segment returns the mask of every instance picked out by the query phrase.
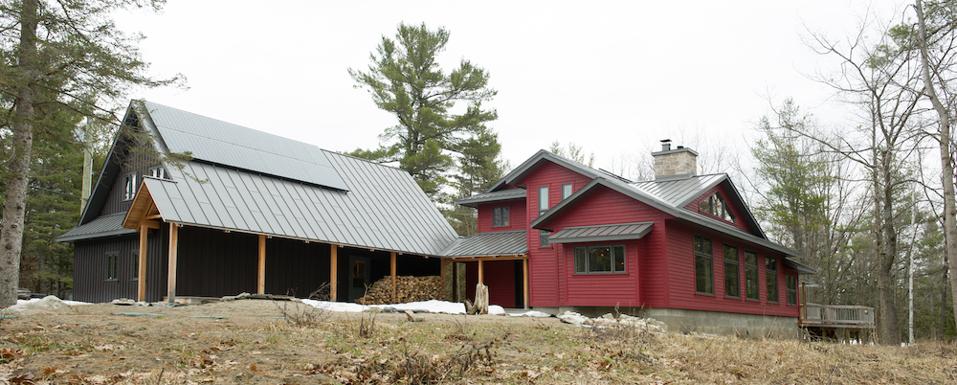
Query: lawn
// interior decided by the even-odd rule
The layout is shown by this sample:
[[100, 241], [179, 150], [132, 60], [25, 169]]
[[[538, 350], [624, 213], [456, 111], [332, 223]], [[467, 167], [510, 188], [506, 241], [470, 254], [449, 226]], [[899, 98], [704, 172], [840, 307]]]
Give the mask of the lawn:
[[593, 330], [562, 324], [558, 320], [491, 316], [416, 315], [413, 323], [403, 314], [322, 312], [298, 303], [246, 300], [174, 308], [92, 305], [23, 314], [0, 321], [0, 383], [23, 384], [276, 384], [357, 383], [590, 384], [646, 383], [653, 384], [743, 383], [802, 384], [932, 384], [957, 383], [957, 345], [928, 342], [905, 348], [661, 333], [628, 327]]

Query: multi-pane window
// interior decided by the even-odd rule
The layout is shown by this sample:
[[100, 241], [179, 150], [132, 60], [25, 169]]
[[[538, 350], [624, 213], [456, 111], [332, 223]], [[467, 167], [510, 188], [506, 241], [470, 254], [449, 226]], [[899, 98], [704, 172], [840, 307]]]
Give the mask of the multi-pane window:
[[778, 302], [778, 287], [777, 266], [777, 262], [776, 258], [770, 256], [766, 256], [766, 270], [767, 292], [767, 300], [770, 302]]
[[124, 181], [124, 200], [128, 200], [133, 199], [136, 191], [137, 176], [134, 172], [125, 176]]
[[134, 251], [132, 254], [132, 272], [131, 276], [133, 280], [137, 280], [139, 277], [139, 264], [138, 251]]
[[736, 297], [740, 296], [739, 258], [737, 249], [733, 247], [725, 245], [724, 250], [725, 285], [725, 291], [727, 296]]
[[787, 301], [788, 305], [797, 305], [797, 277], [793, 274], [788, 274], [786, 279], [787, 291]]
[[156, 166], [158, 167], [151, 168], [148, 173], [150, 176], [161, 179], [166, 179], [167, 176], [164, 168], [160, 166]]
[[115, 280], [118, 278], [117, 273], [118, 261], [117, 254], [113, 253], [114, 254], [106, 254], [106, 280]]
[[747, 298], [757, 300], [759, 299], [758, 266], [757, 255], [752, 252], [745, 252], [745, 272], [746, 294]]
[[564, 184], [562, 187], [562, 199], [565, 199], [572, 195], [572, 188], [573, 190], [572, 184], [568, 183], [570, 184]]
[[509, 207], [497, 207], [493, 209], [493, 227], [505, 227], [509, 226]]
[[549, 199], [548, 195], [549, 193], [549, 189], [546, 185], [539, 188], [538, 203], [539, 201], [539, 215], [540, 215], [549, 209]]
[[580, 274], [597, 273], [621, 273], [625, 272], [625, 257], [624, 246], [590, 246], [588, 247], [577, 247], [574, 249], [575, 267], [575, 272]]
[[695, 286], [697, 292], [702, 293], [713, 294], [713, 253], [711, 241], [705, 238], [698, 236], [694, 236], [694, 243], [695, 271]]
[[705, 213], [725, 220], [730, 222], [734, 222], [734, 217], [725, 201], [719, 194], [716, 193], [703, 200], [699, 204], [699, 212]]

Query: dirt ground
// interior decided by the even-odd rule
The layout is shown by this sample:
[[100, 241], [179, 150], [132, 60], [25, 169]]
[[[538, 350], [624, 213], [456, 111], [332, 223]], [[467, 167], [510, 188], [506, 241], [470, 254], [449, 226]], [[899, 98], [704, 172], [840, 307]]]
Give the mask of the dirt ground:
[[650, 332], [633, 328], [617, 328], [595, 331], [562, 324], [558, 320], [493, 316], [415, 315], [419, 322], [411, 322], [402, 314], [344, 313], [322, 312], [298, 303], [249, 300], [172, 308], [92, 305], [15, 315], [14, 319], [0, 320], [0, 384], [386, 384], [463, 383], [486, 384], [608, 384], [631, 383], [660, 384], [733, 383], [806, 384], [957, 384], [957, 345], [925, 342], [908, 348], [842, 345], [832, 343], [749, 339]]

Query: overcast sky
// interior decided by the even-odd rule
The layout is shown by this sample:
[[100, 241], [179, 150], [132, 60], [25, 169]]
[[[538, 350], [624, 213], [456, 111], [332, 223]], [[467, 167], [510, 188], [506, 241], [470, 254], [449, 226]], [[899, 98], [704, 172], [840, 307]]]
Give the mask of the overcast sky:
[[810, 30], [840, 39], [853, 31], [867, 13], [890, 17], [904, 8], [897, 1], [787, 1], [575, 2], [417, 1], [349, 2], [287, 1], [171, 1], [159, 14], [141, 11], [120, 15], [121, 27], [147, 35], [141, 47], [154, 75], [185, 74], [188, 89], [138, 90], [131, 95], [339, 151], [377, 146], [382, 129], [394, 124], [393, 116], [376, 108], [366, 92], [356, 88], [346, 69], [365, 67], [382, 34], [393, 34], [399, 22], [444, 26], [452, 33], [442, 61], [448, 69], [464, 58], [488, 70], [498, 95], [492, 104], [500, 118], [490, 125], [498, 131], [505, 159], [514, 166], [553, 141], [578, 143], [595, 155], [595, 166], [613, 169], [646, 157], [662, 137], [698, 147], [704, 158], [723, 147], [733, 153], [743, 153], [760, 117], [769, 111], [769, 102], [791, 97], [826, 125], [844, 125], [852, 112], [812, 77], [835, 70], [833, 61], [815, 54], [806, 43]]

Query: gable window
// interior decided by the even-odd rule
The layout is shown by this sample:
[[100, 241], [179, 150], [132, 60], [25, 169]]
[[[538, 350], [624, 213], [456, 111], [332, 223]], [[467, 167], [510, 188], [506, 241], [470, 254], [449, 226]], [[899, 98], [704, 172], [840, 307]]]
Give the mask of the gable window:
[[787, 279], [786, 283], [787, 289], [787, 305], [797, 305], [797, 277], [793, 274], [786, 275]]
[[549, 206], [549, 199], [548, 195], [549, 193], [549, 189], [546, 185], [539, 188], [538, 203], [539, 201], [539, 217], [543, 213], [548, 210]]
[[167, 177], [166, 172], [164, 168], [160, 166], [156, 166], [158, 167], [151, 168], [148, 173], [149, 176], [156, 178], [162, 179], [166, 179]]
[[777, 262], [775, 257], [766, 256], [766, 272], [767, 290], [768, 302], [778, 302], [778, 291]]
[[116, 253], [111, 253], [106, 255], [106, 280], [117, 280], [117, 275], [118, 259]]
[[739, 297], [740, 295], [739, 257], [737, 248], [725, 245], [724, 250], [725, 285], [725, 291], [727, 296], [734, 297]]
[[138, 251], [133, 251], [132, 256], [132, 261], [131, 265], [132, 267], [132, 275], [131, 273], [132, 280], [138, 280], [139, 276], [139, 264]]
[[724, 200], [718, 193], [714, 193], [706, 199], [702, 200], [699, 204], [699, 212], [711, 215], [725, 220], [734, 223], [735, 219], [729, 207]]
[[497, 207], [493, 209], [493, 227], [505, 227], [509, 226], [509, 207]]
[[562, 199], [565, 199], [572, 195], [572, 184], [568, 183], [570, 184], [564, 184], [562, 187]]
[[698, 236], [694, 236], [694, 243], [695, 271], [695, 283], [696, 291], [700, 293], [713, 294], [713, 253], [711, 241], [705, 238]]
[[576, 274], [602, 273], [621, 273], [625, 272], [625, 257], [624, 246], [590, 246], [588, 247], [577, 247], [574, 249], [575, 267]]
[[124, 181], [124, 200], [129, 200], [133, 199], [136, 191], [137, 176], [134, 172], [125, 176]]
[[745, 252], [745, 278], [746, 294], [747, 298], [757, 300], [759, 299], [758, 281], [758, 268], [757, 255], [752, 252]]

